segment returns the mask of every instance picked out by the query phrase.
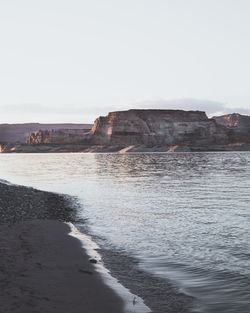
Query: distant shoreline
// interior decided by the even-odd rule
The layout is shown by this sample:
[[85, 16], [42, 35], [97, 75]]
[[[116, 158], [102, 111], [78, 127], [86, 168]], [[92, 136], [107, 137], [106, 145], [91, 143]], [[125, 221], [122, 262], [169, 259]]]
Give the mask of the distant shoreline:
[[227, 151], [250, 151], [250, 143], [237, 142], [239, 143], [224, 145], [211, 145], [207, 146], [189, 145], [159, 145], [155, 146], [137, 145], [122, 146], [116, 145], [92, 145], [70, 144], [32, 144], [0, 144], [0, 153], [69, 153], [73, 152], [92, 153], [112, 153], [134, 153], [157, 152], [164, 152], [168, 153], [179, 152], [204, 152]]

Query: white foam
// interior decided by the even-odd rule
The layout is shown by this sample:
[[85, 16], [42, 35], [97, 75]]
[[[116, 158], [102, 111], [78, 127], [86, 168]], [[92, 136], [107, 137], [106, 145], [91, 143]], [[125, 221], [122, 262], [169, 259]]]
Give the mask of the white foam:
[[144, 303], [142, 299], [130, 292], [130, 290], [126, 288], [121, 284], [110, 274], [109, 270], [104, 267], [101, 256], [97, 250], [101, 248], [93, 241], [92, 241], [91, 237], [87, 235], [82, 233], [71, 223], [67, 223], [71, 229], [70, 235], [80, 240], [84, 249], [90, 257], [98, 261], [94, 265], [96, 269], [101, 275], [104, 280], [105, 284], [110, 287], [124, 300], [125, 304], [124, 313], [150, 313], [151, 311]]
[[0, 183], [7, 185], [10, 185], [15, 186], [15, 184], [13, 184], [6, 180], [2, 179], [0, 179]]

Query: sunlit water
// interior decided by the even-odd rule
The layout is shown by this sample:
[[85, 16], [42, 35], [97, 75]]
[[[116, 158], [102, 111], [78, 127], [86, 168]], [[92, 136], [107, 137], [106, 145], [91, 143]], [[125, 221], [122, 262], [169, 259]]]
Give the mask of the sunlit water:
[[250, 313], [250, 152], [231, 153], [189, 153], [155, 154], [36, 154], [0, 155], [0, 178], [16, 183], [52, 191], [78, 196], [82, 204], [79, 214], [86, 218], [91, 230], [100, 240], [99, 244], [120, 249], [139, 258], [141, 267], [155, 275], [169, 279], [184, 293], [194, 296], [196, 300], [193, 308], [194, 312]]

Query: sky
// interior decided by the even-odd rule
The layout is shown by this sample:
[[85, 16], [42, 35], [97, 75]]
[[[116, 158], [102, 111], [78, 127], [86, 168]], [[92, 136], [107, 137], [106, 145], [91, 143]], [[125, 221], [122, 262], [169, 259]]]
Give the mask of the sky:
[[204, 110], [209, 116], [235, 112], [250, 114], [250, 0], [244, 0], [66, 0], [0, 0], [0, 123], [44, 122], [49, 123], [66, 122], [91, 123], [100, 115], [105, 115], [110, 111], [123, 110], [133, 108]]

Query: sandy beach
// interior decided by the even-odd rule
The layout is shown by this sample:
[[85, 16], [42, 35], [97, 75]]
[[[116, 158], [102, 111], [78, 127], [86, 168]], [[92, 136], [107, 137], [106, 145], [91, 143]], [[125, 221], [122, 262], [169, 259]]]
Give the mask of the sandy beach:
[[110, 288], [105, 285], [100, 276], [95, 270], [93, 264], [89, 261], [89, 257], [82, 248], [80, 241], [68, 235], [71, 228], [63, 222], [74, 221], [74, 211], [69, 199], [59, 195], [19, 186], [8, 185], [0, 183], [0, 250], [1, 255], [0, 262], [0, 299], [1, 307], [0, 312], [9, 313], [53, 313], [76, 313], [80, 312], [95, 313], [103, 312], [116, 313], [123, 312], [124, 302]]

